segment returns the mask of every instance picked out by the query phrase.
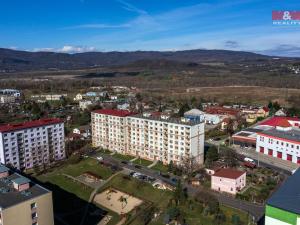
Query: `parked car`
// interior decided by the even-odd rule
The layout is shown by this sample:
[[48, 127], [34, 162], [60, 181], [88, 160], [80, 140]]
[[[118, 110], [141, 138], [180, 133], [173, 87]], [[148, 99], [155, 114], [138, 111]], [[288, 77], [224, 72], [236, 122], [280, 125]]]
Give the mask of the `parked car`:
[[138, 169], [141, 169], [141, 167], [142, 166], [138, 165], [133, 166]]
[[254, 163], [256, 162], [252, 159], [248, 157], [245, 157], [244, 160], [246, 162]]
[[244, 166], [249, 168], [254, 169], [256, 166], [256, 164], [251, 162], [245, 161], [243, 164]]
[[103, 161], [103, 157], [101, 156], [97, 156], [96, 159], [100, 161]]
[[122, 164], [128, 164], [128, 162], [126, 161], [121, 161]]

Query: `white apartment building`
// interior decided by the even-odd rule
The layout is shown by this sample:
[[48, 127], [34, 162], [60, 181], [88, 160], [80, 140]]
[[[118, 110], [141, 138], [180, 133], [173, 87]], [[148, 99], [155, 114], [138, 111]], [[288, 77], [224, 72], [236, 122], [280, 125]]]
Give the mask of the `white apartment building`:
[[281, 125], [283, 126], [278, 126], [274, 128], [257, 133], [256, 146], [256, 151], [270, 156], [279, 158], [283, 160], [291, 161], [291, 162], [300, 164], [300, 129], [294, 127], [290, 127]]
[[28, 169], [40, 165], [49, 164], [57, 160], [65, 159], [64, 127], [64, 123], [61, 119], [50, 118], [15, 124], [0, 125], [0, 162], [7, 165], [8, 164], [18, 169]]
[[195, 122], [185, 118], [181, 119], [176, 119], [165, 116], [154, 116], [148, 113], [144, 113], [143, 115], [136, 115], [125, 110], [97, 110], [92, 113], [92, 133], [93, 145], [97, 147], [99, 146], [123, 154], [128, 154], [150, 160], [159, 160], [166, 164], [172, 161], [175, 163], [180, 163], [183, 159], [192, 158], [198, 162], [203, 164], [204, 156], [204, 122]]

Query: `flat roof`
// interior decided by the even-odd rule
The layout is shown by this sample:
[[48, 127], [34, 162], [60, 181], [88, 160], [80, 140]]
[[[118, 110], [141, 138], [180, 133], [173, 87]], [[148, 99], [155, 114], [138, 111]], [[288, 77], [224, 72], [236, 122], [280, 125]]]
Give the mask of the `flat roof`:
[[8, 172], [10, 170], [8, 168], [2, 165], [0, 165], [0, 173]]
[[300, 215], [300, 203], [299, 205], [300, 199], [300, 190], [299, 186], [300, 182], [300, 170], [298, 169], [295, 173], [286, 180], [276, 192], [274, 192], [267, 202], [267, 206], [268, 205], [287, 211]]
[[295, 141], [300, 143], [300, 129], [294, 129], [283, 131], [284, 130], [279, 130], [275, 128], [271, 128], [273, 129], [267, 130], [260, 132], [260, 134], [264, 134], [270, 136], [275, 137], [292, 141]]
[[100, 109], [98, 110], [94, 110], [93, 113], [102, 114], [114, 116], [123, 117], [130, 116], [135, 114], [137, 114], [127, 110], [122, 110], [106, 109]]
[[153, 115], [145, 116], [142, 114], [139, 114], [135, 115], [130, 116], [132, 117], [139, 118], [149, 120], [162, 122], [171, 123], [182, 125], [186, 125], [191, 126], [199, 124], [204, 123], [204, 121], [200, 121], [188, 120], [182, 121], [181, 118], [175, 118], [171, 117], [164, 119], [159, 116]]
[[46, 118], [44, 119], [29, 121], [20, 123], [16, 123], [10, 124], [0, 125], [0, 132], [8, 132], [25, 129], [36, 127], [37, 127], [54, 124], [63, 122], [63, 120], [56, 118]]
[[[11, 171], [10, 170], [11, 174], [8, 177], [0, 179], [0, 208], [1, 208], [5, 209], [18, 204], [43, 195], [49, 193], [50, 191], [22, 176], [18, 174]], [[13, 188], [13, 182], [17, 180], [21, 182], [22, 184], [22, 181], [30, 181], [30, 188], [24, 191], [18, 191]]]

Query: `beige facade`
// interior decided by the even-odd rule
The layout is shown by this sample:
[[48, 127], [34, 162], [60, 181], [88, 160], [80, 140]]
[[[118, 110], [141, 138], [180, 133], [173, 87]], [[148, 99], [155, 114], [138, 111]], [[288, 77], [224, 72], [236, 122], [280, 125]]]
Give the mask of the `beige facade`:
[[47, 193], [42, 195], [31, 199], [9, 207], [8, 208], [0, 209], [0, 224], [3, 225], [54, 225], [53, 209], [52, 198], [52, 192]]
[[130, 115], [122, 116], [125, 115], [119, 112], [120, 116], [115, 112], [106, 113], [92, 112], [92, 136], [93, 146], [100, 147], [123, 154], [128, 154], [150, 160], [159, 160], [166, 164], [173, 160], [174, 163], [178, 163], [187, 158], [194, 158], [198, 163], [203, 163], [204, 147], [204, 123], [192, 123], [185, 119], [172, 119], [165, 117], [154, 117], [147, 115]]

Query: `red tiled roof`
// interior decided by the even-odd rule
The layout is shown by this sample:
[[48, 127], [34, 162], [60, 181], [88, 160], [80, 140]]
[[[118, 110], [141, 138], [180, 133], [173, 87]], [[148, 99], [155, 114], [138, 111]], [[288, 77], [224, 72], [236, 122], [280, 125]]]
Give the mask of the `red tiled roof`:
[[267, 107], [263, 107], [263, 109], [265, 112], [269, 112], [269, 108]]
[[217, 170], [213, 176], [228, 178], [232, 179], [236, 179], [238, 178], [246, 172], [242, 171], [230, 169], [220, 168], [222, 169]]
[[236, 116], [239, 112], [239, 110], [230, 108], [219, 107], [217, 106], [215, 107], [210, 107], [206, 108], [205, 112], [210, 114], [214, 114], [231, 115]]
[[54, 124], [61, 123], [63, 122], [63, 120], [56, 118], [47, 118], [43, 119], [31, 121], [19, 123], [9, 124], [4, 125], [0, 125], [0, 132], [8, 132], [12, 131], [25, 129], [29, 128], [42, 126]]
[[131, 112], [127, 110], [122, 110], [106, 109], [102, 109], [93, 111], [94, 113], [101, 114], [109, 115], [113, 116], [124, 117], [136, 114], [136, 113]]
[[274, 127], [279, 126], [288, 127], [293, 126], [287, 121], [300, 121], [300, 119], [296, 117], [272, 117], [272, 118], [261, 123], [259, 124], [262, 125], [266, 125]]

